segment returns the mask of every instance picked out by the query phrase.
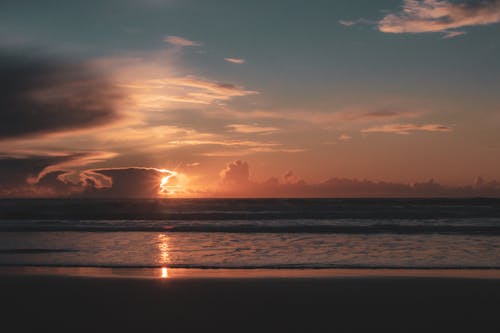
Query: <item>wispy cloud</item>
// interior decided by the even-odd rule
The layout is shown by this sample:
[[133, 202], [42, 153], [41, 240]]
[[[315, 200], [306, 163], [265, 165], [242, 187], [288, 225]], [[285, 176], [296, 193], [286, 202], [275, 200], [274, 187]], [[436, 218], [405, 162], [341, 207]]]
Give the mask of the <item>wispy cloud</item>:
[[226, 127], [230, 128], [233, 131], [240, 133], [247, 133], [245, 134], [254, 133], [269, 133], [279, 131], [279, 128], [275, 127], [265, 126], [250, 125], [244, 124], [231, 124]]
[[407, 135], [414, 131], [435, 132], [451, 132], [452, 128], [451, 127], [439, 124], [426, 124], [422, 125], [410, 124], [389, 124], [385, 125], [367, 128], [360, 131], [366, 133], [392, 133], [396, 134]]
[[219, 82], [211, 81], [199, 78], [193, 77], [183, 77], [179, 78], [171, 79], [165, 83], [172, 85], [176, 85], [184, 87], [196, 88], [206, 90], [211, 93], [221, 97], [223, 96], [232, 97], [242, 96], [256, 94], [258, 93], [255, 91], [246, 90], [241, 87], [231, 83]]
[[201, 153], [200, 156], [209, 157], [238, 157], [245, 156], [258, 153], [275, 153], [292, 154], [301, 153], [306, 151], [306, 149], [300, 148], [285, 148], [263, 147], [251, 147], [253, 148], [230, 150], [225, 149], [223, 150], [217, 150], [204, 153]]
[[172, 64], [173, 55], [165, 52], [124, 59], [109, 59], [110, 66], [118, 66], [115, 75], [119, 81], [119, 86], [127, 91], [128, 98], [135, 104], [136, 108], [143, 110], [156, 110], [161, 111], [178, 107], [179, 103], [204, 105], [213, 104], [218, 104], [222, 101], [227, 101], [233, 98], [257, 94], [256, 90], [249, 90], [237, 84], [212, 80], [192, 75], [184, 75], [179, 67]]
[[[387, 14], [380, 21], [373, 23], [378, 27], [379, 31], [387, 33], [440, 33], [444, 34], [444, 38], [452, 38], [465, 34], [465, 32], [457, 29], [472, 26], [486, 25], [500, 23], [500, 0], [483, 0], [455, 2], [443, 0], [404, 0], [401, 11]], [[352, 26], [359, 23], [370, 23], [372, 22], [361, 19], [351, 21], [341, 20], [339, 23], [345, 26]]]
[[341, 134], [338, 138], [338, 140], [343, 141], [347, 141], [352, 139], [353, 138], [349, 135], [345, 134]]
[[178, 46], [185, 47], [201, 46], [202, 44], [199, 42], [193, 41], [182, 37], [171, 35], [164, 38], [164, 41], [170, 44]]
[[376, 24], [377, 22], [364, 19], [357, 19], [355, 20], [341, 20], [340, 19], [339, 24], [349, 27], [358, 24]]
[[224, 58], [225, 61], [236, 64], [243, 64], [247, 61], [245, 59], [239, 58], [233, 58], [227, 57], [229, 58]]

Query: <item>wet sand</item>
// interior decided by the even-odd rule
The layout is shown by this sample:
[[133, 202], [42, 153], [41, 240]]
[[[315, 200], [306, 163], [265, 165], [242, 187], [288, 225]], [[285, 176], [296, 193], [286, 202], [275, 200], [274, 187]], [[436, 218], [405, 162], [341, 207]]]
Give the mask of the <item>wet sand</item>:
[[0, 274], [2, 332], [255, 332], [365, 332], [369, 331], [396, 332], [500, 332], [500, 279], [495, 278], [376, 276], [263, 277], [259, 278], [229, 277], [205, 277], [162, 279], [127, 277], [96, 277], [32, 274], [4, 274]]

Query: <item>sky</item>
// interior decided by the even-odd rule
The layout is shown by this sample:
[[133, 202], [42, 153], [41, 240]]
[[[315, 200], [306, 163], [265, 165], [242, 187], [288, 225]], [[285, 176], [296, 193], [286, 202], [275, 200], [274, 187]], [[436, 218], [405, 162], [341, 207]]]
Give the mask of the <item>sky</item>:
[[127, 197], [302, 196], [500, 196], [500, 38], [500, 0], [417, 0], [261, 1], [183, 0], [33, 1], [1, 1], [0, 6], [0, 197], [122, 196]]

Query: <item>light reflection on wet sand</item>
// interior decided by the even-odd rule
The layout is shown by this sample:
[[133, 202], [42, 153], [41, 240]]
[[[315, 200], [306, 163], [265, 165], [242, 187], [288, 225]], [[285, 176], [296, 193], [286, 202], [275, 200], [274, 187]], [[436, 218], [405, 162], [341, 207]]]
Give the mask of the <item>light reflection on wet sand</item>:
[[0, 275], [22, 275], [27, 276], [46, 275], [70, 277], [109, 278], [154, 279], [205, 279], [209, 278], [224, 279], [284, 278], [317, 278], [324, 279], [347, 278], [369, 278], [373, 277], [388, 278], [454, 278], [477, 279], [500, 279], [500, 269], [211, 269], [179, 268], [158, 267], [154, 268], [135, 268], [79, 267], [0, 267]]

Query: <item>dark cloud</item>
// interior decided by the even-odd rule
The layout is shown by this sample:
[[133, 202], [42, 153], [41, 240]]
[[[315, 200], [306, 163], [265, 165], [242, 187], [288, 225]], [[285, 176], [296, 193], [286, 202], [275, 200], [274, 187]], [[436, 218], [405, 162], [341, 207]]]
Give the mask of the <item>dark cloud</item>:
[[74, 192], [79, 190], [80, 186], [62, 181], [57, 177], [65, 173], [61, 170], [55, 171], [47, 174], [37, 182], [32, 182], [31, 179], [36, 179], [40, 173], [48, 167], [69, 161], [78, 157], [76, 156], [44, 157], [35, 156], [21, 157], [6, 157], [0, 158], [0, 197], [29, 197], [66, 196]]
[[121, 97], [120, 93], [107, 78], [98, 73], [90, 65], [78, 64], [10, 52], [0, 51], [0, 139], [14, 137], [57, 132], [80, 129], [106, 124], [117, 118], [116, 103]]
[[135, 198], [151, 198], [158, 197], [162, 190], [161, 187], [162, 180], [168, 173], [158, 169], [152, 168], [147, 168], [131, 167], [129, 168], [115, 168], [92, 170], [87, 171], [87, 176], [85, 180], [87, 187], [83, 195], [91, 197]]

